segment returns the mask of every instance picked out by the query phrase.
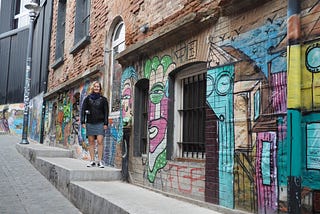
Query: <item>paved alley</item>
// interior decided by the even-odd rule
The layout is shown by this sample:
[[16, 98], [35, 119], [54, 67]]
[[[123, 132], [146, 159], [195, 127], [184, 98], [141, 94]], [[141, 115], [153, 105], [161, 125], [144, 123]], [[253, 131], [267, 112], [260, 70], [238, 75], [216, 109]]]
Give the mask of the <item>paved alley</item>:
[[74, 207], [72, 203], [68, 200], [44, 177], [32, 166], [30, 162], [23, 157], [16, 149], [16, 143], [21, 142], [19, 137], [8, 135], [0, 135], [0, 146], [1, 154], [0, 159], [1, 163], [0, 170], [0, 214], [48, 214], [52, 213], [57, 214], [61, 213], [66, 214], [77, 214], [81, 213], [78, 209]]

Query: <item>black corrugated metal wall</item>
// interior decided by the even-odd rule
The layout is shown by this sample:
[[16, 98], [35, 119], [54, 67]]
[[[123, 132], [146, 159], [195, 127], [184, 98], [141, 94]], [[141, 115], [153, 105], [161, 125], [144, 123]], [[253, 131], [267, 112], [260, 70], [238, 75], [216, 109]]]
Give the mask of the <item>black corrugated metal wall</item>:
[[[26, 58], [28, 37], [29, 28], [24, 28], [11, 30], [11, 24], [14, 13], [14, 8], [15, 0], [9, 0], [1, 1], [0, 20], [0, 104], [23, 103]], [[37, 95], [46, 90], [49, 59], [49, 50], [51, 26], [52, 8], [52, 0], [41, 1], [42, 8], [35, 24], [33, 46], [31, 79], [30, 98], [32, 98]]]

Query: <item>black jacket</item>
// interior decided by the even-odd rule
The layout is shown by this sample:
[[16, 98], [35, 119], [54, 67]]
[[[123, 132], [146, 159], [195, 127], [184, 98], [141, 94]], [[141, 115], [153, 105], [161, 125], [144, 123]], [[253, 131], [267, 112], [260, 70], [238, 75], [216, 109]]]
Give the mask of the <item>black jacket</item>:
[[99, 98], [95, 100], [91, 99], [88, 95], [84, 100], [82, 105], [81, 114], [81, 124], [90, 123], [94, 124], [99, 123], [104, 123], [104, 125], [108, 125], [109, 107], [109, 105], [106, 97], [102, 96]]

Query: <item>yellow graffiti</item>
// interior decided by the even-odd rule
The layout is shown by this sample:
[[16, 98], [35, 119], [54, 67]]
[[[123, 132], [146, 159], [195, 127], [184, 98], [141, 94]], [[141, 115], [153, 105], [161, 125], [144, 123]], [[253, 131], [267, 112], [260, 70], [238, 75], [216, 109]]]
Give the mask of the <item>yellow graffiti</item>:
[[300, 108], [301, 106], [301, 91], [300, 87], [301, 81], [301, 46], [299, 45], [288, 46], [287, 52], [288, 54], [288, 78], [287, 82], [288, 82], [287, 88], [288, 92], [288, 99], [287, 97], [288, 108]]

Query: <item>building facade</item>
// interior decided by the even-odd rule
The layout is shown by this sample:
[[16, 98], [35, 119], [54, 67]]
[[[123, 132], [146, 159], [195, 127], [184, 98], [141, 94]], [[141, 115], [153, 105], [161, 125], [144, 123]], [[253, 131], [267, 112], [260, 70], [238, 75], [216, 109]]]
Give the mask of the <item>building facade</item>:
[[[24, 6], [30, 0], [2, 0], [0, 3], [0, 132], [12, 133], [20, 135], [22, 132], [24, 101], [25, 75], [29, 28], [30, 21], [29, 12]], [[49, 59], [49, 49], [51, 29], [52, 11], [52, 0], [41, 0], [37, 1], [40, 7], [34, 23], [32, 54], [32, 63], [30, 89], [29, 98], [31, 99], [29, 105], [30, 109], [29, 132], [32, 139], [37, 141], [41, 141], [43, 95], [47, 88], [47, 82]]]
[[319, 57], [320, 26], [319, 17], [320, 3], [316, 0], [297, 1], [271, 0], [256, 1], [252, 0], [237, 1], [227, 0], [190, 0], [162, 1], [130, 0], [126, 1], [106, 0], [91, 0], [78, 1], [54, 0], [50, 52], [50, 60], [47, 92], [43, 96], [46, 106], [45, 110], [43, 143], [73, 149], [78, 158], [88, 159], [87, 144], [85, 134], [79, 123], [79, 112], [90, 83], [95, 80], [100, 80], [110, 104], [109, 128], [106, 134], [104, 160], [107, 165], [122, 168], [124, 179], [135, 184], [209, 204], [256, 213], [320, 213], [320, 193], [320, 138]]

